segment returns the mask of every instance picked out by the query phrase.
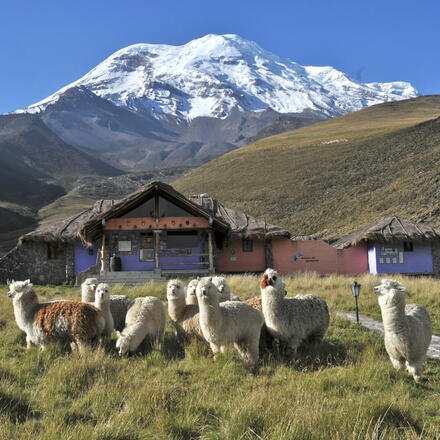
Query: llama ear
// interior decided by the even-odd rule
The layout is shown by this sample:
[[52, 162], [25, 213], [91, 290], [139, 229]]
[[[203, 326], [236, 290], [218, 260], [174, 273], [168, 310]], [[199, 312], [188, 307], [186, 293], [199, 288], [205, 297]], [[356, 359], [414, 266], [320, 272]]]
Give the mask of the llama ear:
[[265, 273], [263, 276], [263, 278], [260, 284], [260, 287], [261, 289], [265, 289], [268, 285], [272, 285], [272, 281], [269, 277], [268, 274]]
[[116, 331], [117, 338], [120, 338], [121, 334], [120, 331]]
[[200, 276], [197, 276], [197, 281], [200, 281], [201, 280]]

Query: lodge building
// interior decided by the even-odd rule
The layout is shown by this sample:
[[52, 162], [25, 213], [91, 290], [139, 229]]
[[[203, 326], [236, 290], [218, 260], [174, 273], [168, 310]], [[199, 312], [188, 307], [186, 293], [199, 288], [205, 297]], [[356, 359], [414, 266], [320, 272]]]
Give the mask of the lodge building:
[[66, 220], [34, 231], [21, 237], [17, 246], [0, 260], [0, 283], [10, 279], [29, 279], [36, 284], [79, 284], [87, 277], [98, 277], [101, 282], [139, 284], [147, 281], [219, 273], [260, 272], [271, 266], [283, 274], [314, 272], [324, 275], [331, 274], [355, 275], [365, 273], [408, 273], [435, 274], [439, 272], [440, 261], [437, 243], [440, 233], [426, 225], [416, 224], [394, 217], [384, 219], [342, 238], [333, 244], [323, 240], [313, 240], [306, 237], [294, 236], [287, 230], [226, 207], [216, 200], [204, 194], [187, 198], [169, 185], [159, 181], [154, 181], [119, 201], [103, 200], [96, 202], [93, 206]]

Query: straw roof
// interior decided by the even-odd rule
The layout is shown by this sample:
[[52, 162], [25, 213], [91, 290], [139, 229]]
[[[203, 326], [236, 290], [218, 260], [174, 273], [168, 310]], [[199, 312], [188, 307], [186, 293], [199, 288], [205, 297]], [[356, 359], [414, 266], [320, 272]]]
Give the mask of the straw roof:
[[[140, 204], [152, 197], [156, 191], [161, 195], [170, 198], [176, 203], [192, 214], [203, 217], [208, 219], [211, 215], [199, 206], [188, 199], [178, 192], [171, 186], [160, 181], [153, 181], [123, 199], [115, 203], [111, 208], [104, 212], [87, 220], [79, 230], [78, 235], [84, 243], [90, 243], [96, 235], [101, 229], [102, 221], [121, 216], [133, 209]], [[215, 227], [226, 232], [229, 226], [219, 218], [213, 218], [212, 221]]]
[[112, 200], [98, 200], [92, 207], [88, 208], [73, 216], [63, 221], [58, 222], [45, 226], [20, 237], [19, 244], [25, 241], [37, 241], [52, 242], [56, 241], [71, 242], [78, 239], [78, 233], [81, 227], [88, 221], [98, 216], [107, 211], [119, 201]]
[[204, 210], [209, 212], [213, 217], [221, 219], [223, 222], [227, 223], [230, 229], [230, 236], [232, 239], [237, 238], [256, 238], [260, 239], [278, 237], [286, 237], [290, 238], [290, 232], [283, 228], [270, 224], [238, 211], [226, 207], [213, 198], [207, 197], [191, 197], [190, 200], [195, 203], [201, 206]]
[[394, 216], [390, 216], [376, 221], [353, 232], [341, 238], [331, 245], [338, 249], [344, 249], [362, 242], [374, 241], [383, 242], [414, 241], [430, 241], [440, 239], [440, 231], [421, 223], [415, 223], [405, 219]]
[[52, 242], [56, 241], [71, 242], [79, 238], [85, 243], [91, 243], [102, 227], [102, 221], [121, 216], [152, 196], [155, 191], [174, 200], [191, 213], [211, 220], [215, 228], [231, 238], [271, 238], [277, 236], [290, 237], [290, 232], [280, 227], [266, 223], [246, 214], [227, 208], [214, 199], [207, 197], [193, 197], [188, 199], [169, 185], [159, 181], [154, 181], [120, 200], [99, 200], [91, 207], [63, 221], [52, 224], [29, 233], [21, 237], [19, 243], [26, 241], [39, 241]]

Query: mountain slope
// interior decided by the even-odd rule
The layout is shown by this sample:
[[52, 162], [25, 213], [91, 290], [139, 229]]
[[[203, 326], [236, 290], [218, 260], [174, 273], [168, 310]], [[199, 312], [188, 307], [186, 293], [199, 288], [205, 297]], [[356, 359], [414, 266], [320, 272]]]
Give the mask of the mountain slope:
[[81, 78], [45, 99], [15, 113], [33, 113], [39, 115], [51, 130], [67, 143], [81, 148], [119, 168], [127, 170], [150, 170], [184, 165], [194, 167], [269, 134], [313, 124], [318, 121], [350, 112], [385, 101], [393, 101], [418, 96], [418, 92], [408, 83], [402, 82], [362, 84], [331, 67], [302, 66], [287, 59], [283, 59], [236, 35], [207, 35], [181, 46], [150, 44], [136, 44], [117, 51]]
[[204, 165], [174, 182], [176, 189], [187, 194], [205, 192], [228, 205], [287, 228], [295, 234], [306, 234], [334, 238], [385, 215], [394, 214], [413, 219], [425, 220], [436, 226], [440, 226], [439, 208], [440, 194], [440, 148], [440, 96], [435, 95], [374, 106], [354, 113], [293, 131], [264, 139], [235, 151]]

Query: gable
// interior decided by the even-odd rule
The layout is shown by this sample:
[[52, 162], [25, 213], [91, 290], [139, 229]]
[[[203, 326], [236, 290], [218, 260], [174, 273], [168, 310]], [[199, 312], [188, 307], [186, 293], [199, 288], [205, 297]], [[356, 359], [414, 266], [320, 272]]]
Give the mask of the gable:
[[190, 217], [195, 215], [189, 212], [175, 203], [161, 196], [157, 196], [157, 210], [156, 207], [156, 199], [154, 196], [135, 207], [124, 214], [119, 218], [149, 218], [180, 217]]

